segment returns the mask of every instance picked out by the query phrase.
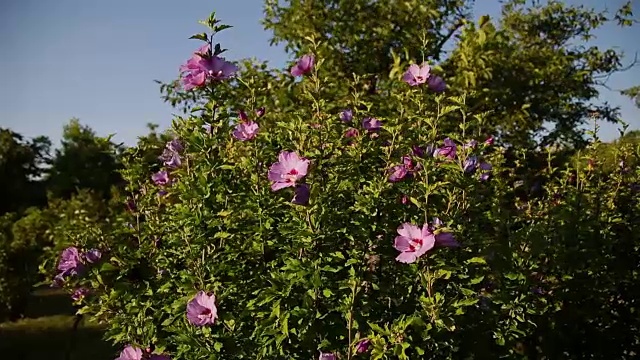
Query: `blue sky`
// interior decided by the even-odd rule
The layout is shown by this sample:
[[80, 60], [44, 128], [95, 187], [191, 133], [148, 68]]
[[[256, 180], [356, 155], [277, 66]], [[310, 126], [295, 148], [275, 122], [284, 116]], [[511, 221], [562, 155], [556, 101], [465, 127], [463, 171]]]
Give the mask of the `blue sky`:
[[[283, 67], [289, 59], [282, 48], [269, 46], [270, 33], [263, 30], [259, 22], [262, 17], [262, 0], [120, 0], [98, 1], [76, 0], [8, 0], [0, 2], [0, 77], [0, 126], [10, 128], [27, 136], [48, 135], [57, 145], [64, 123], [75, 116], [102, 135], [116, 133], [115, 140], [133, 144], [137, 136], [146, 134], [145, 123], [152, 122], [168, 128], [172, 118], [172, 108], [162, 102], [155, 79], [167, 81], [176, 78], [178, 67], [198, 45], [194, 40], [187, 40], [190, 35], [204, 30], [197, 20], [206, 18], [213, 9], [222, 21], [235, 27], [220, 34], [219, 41], [230, 51], [225, 55], [232, 60], [250, 57], [267, 60], [275, 67]], [[594, 44], [605, 47], [618, 47], [628, 54], [627, 63], [636, 52], [640, 53], [640, 42], [633, 33], [639, 31], [637, 26], [633, 29], [603, 28]], [[623, 119], [631, 124], [631, 128], [640, 130], [640, 113], [631, 100], [603, 88], [600, 99], [621, 107]], [[621, 89], [640, 84], [640, 66], [627, 72], [612, 76], [607, 85], [614, 89]], [[497, 15], [500, 7], [497, 0], [479, 0], [475, 12], [478, 16], [484, 14]], [[604, 126], [602, 136], [605, 140], [615, 138], [617, 134], [614, 126]], [[603, 2], [597, 0], [569, 1], [599, 7]], [[612, 0], [606, 2], [613, 8], [624, 0]]]

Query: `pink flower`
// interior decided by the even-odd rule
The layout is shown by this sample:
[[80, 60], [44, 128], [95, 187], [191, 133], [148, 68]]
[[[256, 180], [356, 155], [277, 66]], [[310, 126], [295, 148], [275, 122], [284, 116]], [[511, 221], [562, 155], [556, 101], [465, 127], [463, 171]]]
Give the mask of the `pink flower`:
[[290, 70], [292, 76], [301, 76], [306, 74], [312, 71], [313, 67], [314, 67], [315, 59], [313, 55], [303, 55], [297, 62]]
[[414, 262], [428, 251], [434, 247], [435, 243], [435, 236], [430, 230], [428, 224], [424, 224], [423, 228], [407, 223], [403, 223], [397, 230], [399, 236], [396, 237], [394, 245], [395, 249], [401, 252], [396, 258], [397, 261], [404, 263], [412, 263]]
[[141, 360], [143, 355], [142, 349], [131, 346], [128, 346], [124, 348], [124, 349], [120, 354], [120, 356], [115, 360]]
[[363, 128], [369, 132], [373, 132], [378, 130], [380, 129], [382, 125], [381, 121], [376, 118], [372, 117], [367, 117], [363, 119], [362, 124]]
[[336, 360], [336, 358], [335, 354], [331, 353], [325, 353], [321, 352], [319, 356], [319, 360]]
[[494, 141], [494, 137], [492, 136], [491, 136], [485, 140], [484, 144], [489, 145], [487, 146], [493, 145]]
[[403, 76], [403, 80], [411, 86], [415, 86], [420, 85], [425, 83], [429, 77], [430, 73], [430, 68], [427, 63], [423, 63], [420, 67], [416, 64], [411, 64], [408, 69]]
[[165, 171], [160, 171], [152, 175], [152, 179], [155, 184], [161, 186], [167, 185], [170, 184], [170, 180], [167, 172]]
[[279, 161], [271, 165], [268, 175], [268, 179], [272, 181], [271, 190], [276, 191], [288, 187], [292, 187], [296, 185], [296, 182], [306, 176], [309, 164], [309, 159], [301, 158], [296, 152], [282, 151], [279, 155]]
[[360, 341], [359, 341], [356, 346], [356, 352], [359, 353], [363, 353], [368, 351], [370, 344], [370, 340], [368, 339], [364, 339]]
[[258, 124], [252, 121], [245, 121], [247, 122], [242, 122], [238, 124], [235, 128], [233, 132], [233, 136], [237, 139], [243, 141], [247, 141], [255, 138], [258, 132], [259, 128]]
[[440, 156], [445, 157], [449, 159], [455, 159], [457, 150], [457, 147], [454, 141], [449, 138], [445, 138], [444, 141], [444, 145], [435, 152]]
[[359, 136], [359, 134], [358, 130], [354, 128], [351, 128], [346, 131], [345, 130], [344, 137], [347, 138], [351, 138]]
[[187, 304], [187, 318], [190, 323], [196, 326], [203, 326], [214, 323], [217, 318], [217, 308], [215, 304], [216, 299], [214, 294], [208, 294], [203, 291], [199, 291], [193, 299]]
[[388, 180], [391, 182], [397, 182], [402, 180], [408, 175], [408, 171], [406, 167], [403, 165], [397, 165], [392, 167], [389, 171], [390, 175], [389, 174]]
[[194, 88], [204, 86], [208, 80], [214, 81], [219, 80], [224, 80], [230, 78], [239, 69], [235, 65], [217, 56], [212, 56], [209, 45], [205, 45], [196, 51], [188, 61], [179, 68], [182, 75], [184, 89], [188, 91]]

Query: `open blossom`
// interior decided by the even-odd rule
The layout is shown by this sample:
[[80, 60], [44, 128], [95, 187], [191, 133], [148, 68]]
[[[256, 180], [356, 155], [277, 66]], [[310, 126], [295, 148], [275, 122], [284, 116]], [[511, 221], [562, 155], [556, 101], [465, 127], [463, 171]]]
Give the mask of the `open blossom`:
[[217, 318], [217, 308], [215, 304], [216, 299], [214, 294], [208, 294], [203, 291], [199, 291], [195, 297], [187, 304], [187, 318], [191, 324], [198, 326], [202, 326], [214, 323]]
[[424, 224], [422, 228], [409, 223], [403, 223], [397, 230], [399, 236], [395, 237], [394, 245], [395, 249], [401, 252], [396, 258], [397, 261], [404, 263], [413, 263], [435, 245], [435, 236], [430, 230], [428, 224]]
[[271, 188], [274, 192], [283, 188], [295, 186], [297, 181], [303, 178], [307, 173], [309, 164], [309, 160], [301, 157], [295, 152], [283, 151], [279, 154], [279, 161], [271, 165], [268, 175], [268, 179], [272, 182]]
[[60, 271], [63, 276], [71, 275], [75, 275], [81, 270], [82, 266], [82, 261], [79, 252], [77, 248], [73, 246], [67, 248], [62, 251], [57, 269]]
[[364, 353], [368, 351], [370, 344], [370, 340], [368, 339], [364, 339], [360, 341], [359, 341], [356, 346], [356, 352], [359, 353]]
[[163, 162], [163, 163], [167, 168], [174, 169], [181, 167], [182, 163], [180, 155], [176, 152], [173, 152], [168, 149], [164, 149], [164, 150], [160, 158]]
[[184, 89], [188, 91], [194, 88], [204, 86], [208, 80], [222, 80], [230, 78], [238, 70], [237, 66], [217, 56], [212, 56], [209, 45], [207, 44], [196, 51], [188, 61], [180, 67]]
[[102, 256], [101, 252], [97, 249], [90, 249], [83, 254], [83, 256], [87, 261], [89, 263], [94, 263], [100, 260], [101, 256]]
[[290, 71], [292, 76], [301, 76], [311, 72], [314, 66], [315, 60], [314, 56], [307, 54], [308, 55], [303, 55], [291, 69]]
[[457, 147], [454, 141], [449, 138], [445, 138], [444, 141], [444, 145], [437, 150], [436, 153], [440, 156], [445, 157], [450, 159], [454, 159], [456, 156]]
[[293, 198], [291, 202], [298, 205], [307, 205], [309, 201], [310, 195], [310, 189], [308, 184], [300, 184], [295, 187], [295, 193]]
[[427, 85], [430, 90], [436, 92], [442, 92], [446, 90], [446, 84], [444, 80], [439, 76], [438, 76], [431, 74], [428, 79], [427, 81]]
[[351, 109], [345, 109], [340, 112], [339, 115], [340, 120], [344, 122], [350, 122], [353, 118], [353, 113]]
[[166, 171], [160, 171], [152, 175], [152, 179], [155, 184], [161, 186], [163, 186], [169, 184], [170, 182], [168, 174]]
[[258, 124], [252, 121], [240, 122], [242, 123], [237, 124], [233, 132], [233, 136], [237, 139], [243, 141], [247, 141], [255, 138], [258, 132], [259, 128]]
[[115, 359], [118, 360], [142, 360], [143, 353], [141, 349], [131, 346], [126, 346], [122, 351], [119, 357]]
[[430, 73], [430, 68], [427, 63], [423, 63], [420, 67], [416, 64], [411, 64], [408, 69], [403, 76], [403, 80], [411, 86], [415, 86], [420, 85], [425, 83], [429, 77]]
[[363, 128], [369, 132], [373, 132], [378, 130], [382, 127], [382, 122], [376, 118], [372, 117], [367, 117], [363, 119], [362, 124]]

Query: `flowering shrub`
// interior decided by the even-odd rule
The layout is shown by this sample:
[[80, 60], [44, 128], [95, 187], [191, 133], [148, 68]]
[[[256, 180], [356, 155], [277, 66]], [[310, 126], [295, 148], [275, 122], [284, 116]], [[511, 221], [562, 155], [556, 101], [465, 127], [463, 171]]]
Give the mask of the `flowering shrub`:
[[[107, 337], [123, 346], [119, 359], [312, 359], [426, 359], [536, 357], [540, 352], [551, 358], [598, 349], [613, 333], [621, 336], [615, 358], [633, 357], [629, 351], [638, 339], [638, 321], [631, 316], [638, 293], [637, 274], [624, 271], [638, 262], [638, 199], [632, 184], [638, 181], [640, 169], [609, 173], [581, 168], [563, 169], [552, 166], [553, 152], [541, 173], [545, 182], [530, 185], [518, 177], [527, 154], [482, 135], [483, 115], [470, 113], [464, 98], [447, 96], [445, 80], [432, 73], [430, 66], [398, 62], [391, 73], [404, 74], [380, 88], [389, 98], [382, 112], [355, 87], [329, 104], [324, 98], [336, 98], [329, 60], [321, 58], [322, 45], [311, 41], [307, 52], [285, 74], [290, 80], [276, 75], [266, 87], [250, 87], [252, 80], [240, 77], [239, 68], [220, 57], [222, 50], [211, 38], [224, 27], [212, 16], [207, 23], [214, 33], [193, 36], [206, 42], [181, 69], [184, 89], [205, 94], [203, 104], [174, 122], [173, 137], [154, 166], [138, 160], [145, 147], [129, 149], [122, 176], [128, 181], [128, 199], [122, 199], [122, 210], [106, 222], [71, 231], [74, 248], [64, 250], [56, 267], [63, 275], [62, 285], [74, 291], [81, 311], [109, 325]], [[241, 108], [230, 86], [249, 90]], [[441, 123], [454, 121], [459, 131], [443, 133]], [[520, 189], [527, 186], [544, 188], [540, 196]], [[637, 156], [637, 149], [625, 149], [619, 156]], [[296, 94], [295, 103], [284, 99], [288, 90]]]

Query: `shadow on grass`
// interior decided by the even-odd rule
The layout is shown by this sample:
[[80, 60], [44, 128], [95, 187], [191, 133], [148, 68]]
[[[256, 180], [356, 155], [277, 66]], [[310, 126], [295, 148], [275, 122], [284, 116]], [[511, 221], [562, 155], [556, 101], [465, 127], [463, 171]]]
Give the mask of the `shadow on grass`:
[[75, 335], [73, 329], [76, 318], [73, 314], [74, 310], [67, 295], [55, 290], [44, 290], [35, 292], [29, 303], [26, 317], [19, 321], [0, 324], [0, 358], [14, 360], [112, 360], [116, 350], [108, 343], [102, 340], [103, 330], [100, 326], [84, 319], [79, 323]]

